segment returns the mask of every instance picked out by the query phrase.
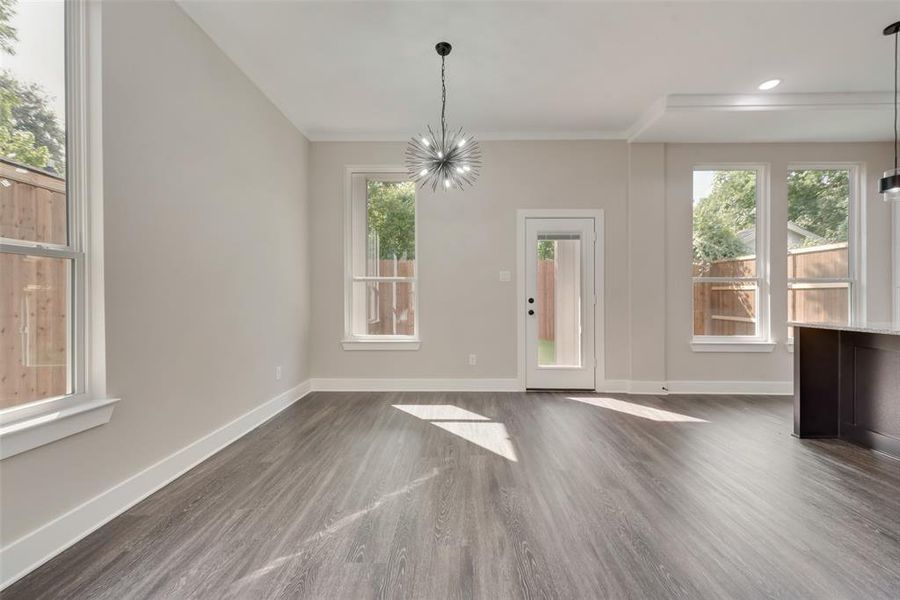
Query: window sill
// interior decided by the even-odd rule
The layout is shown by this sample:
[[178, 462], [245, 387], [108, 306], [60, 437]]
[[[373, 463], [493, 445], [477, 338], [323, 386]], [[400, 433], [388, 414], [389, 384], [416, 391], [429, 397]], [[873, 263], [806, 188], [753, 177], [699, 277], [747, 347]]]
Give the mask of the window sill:
[[0, 460], [10, 457], [109, 422], [118, 399], [101, 399], [77, 403], [68, 407], [28, 417], [3, 425], [0, 429]]
[[414, 351], [420, 349], [420, 341], [416, 339], [407, 340], [345, 340], [341, 342], [342, 346], [345, 351], [358, 351], [362, 350], [367, 351]]
[[696, 342], [691, 343], [692, 351], [701, 353], [712, 352], [739, 353], [771, 353], [775, 349], [776, 343], [763, 341], [743, 342], [721, 341], [712, 341]]

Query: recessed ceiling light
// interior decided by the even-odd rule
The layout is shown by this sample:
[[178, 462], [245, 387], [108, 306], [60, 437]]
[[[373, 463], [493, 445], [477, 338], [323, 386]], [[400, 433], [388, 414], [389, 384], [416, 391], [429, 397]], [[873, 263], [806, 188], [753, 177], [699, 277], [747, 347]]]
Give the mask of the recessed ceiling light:
[[773, 89], [781, 83], [781, 79], [770, 79], [759, 84], [758, 89], [764, 91]]

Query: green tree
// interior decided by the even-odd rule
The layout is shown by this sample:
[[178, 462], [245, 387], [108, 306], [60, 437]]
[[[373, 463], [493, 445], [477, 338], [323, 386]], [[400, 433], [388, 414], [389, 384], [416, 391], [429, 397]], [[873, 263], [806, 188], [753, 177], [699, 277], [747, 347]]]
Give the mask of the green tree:
[[415, 184], [411, 182], [392, 182], [368, 181], [368, 207], [367, 214], [369, 231], [378, 233], [380, 259], [415, 259]]
[[[753, 171], [720, 171], [715, 174], [710, 193], [695, 204], [693, 211], [693, 256], [696, 264], [738, 257], [748, 252], [737, 233], [756, 226], [756, 179]], [[848, 232], [849, 173], [845, 170], [799, 170], [788, 173], [788, 220], [829, 242], [847, 241]], [[818, 245], [822, 241], [811, 238], [806, 244]]]
[[[788, 173], [788, 220], [829, 242], [847, 241], [849, 228], [848, 215], [849, 191], [849, 173], [845, 170], [797, 170]], [[807, 241], [807, 245], [821, 243], [812, 239]]]
[[18, 0], [0, 0], [0, 51], [10, 55], [15, 55], [15, 48], [14, 44], [18, 41], [17, 34], [17, 30], [10, 23], [11, 19], [16, 13], [15, 7]]
[[32, 132], [15, 128], [12, 115], [18, 100], [16, 96], [4, 87], [0, 89], [0, 155], [22, 164], [43, 168], [50, 162], [50, 153], [48, 147], [38, 145]]
[[0, 155], [16, 161], [61, 175], [65, 175], [65, 133], [50, 105], [51, 99], [41, 87], [35, 84], [25, 84], [17, 80], [6, 70], [0, 73], [0, 95], [2, 93], [3, 111], [0, 115], [0, 126], [8, 131], [8, 139], [24, 140], [29, 138], [34, 148], [34, 152], [26, 152], [0, 142]]
[[754, 171], [719, 171], [714, 176], [710, 194], [696, 202], [693, 208], [693, 262], [706, 264], [713, 261], [738, 257], [747, 253], [746, 247], [737, 234], [742, 231], [754, 227], [756, 219], [756, 178]]
[[[65, 175], [65, 132], [51, 106], [51, 98], [39, 85], [19, 82], [9, 71], [1, 71], [0, 76], [0, 157], [61, 175]], [[17, 31], [10, 22], [16, 11], [16, 0], [0, 0], [0, 52], [15, 55], [15, 44], [18, 40]]]

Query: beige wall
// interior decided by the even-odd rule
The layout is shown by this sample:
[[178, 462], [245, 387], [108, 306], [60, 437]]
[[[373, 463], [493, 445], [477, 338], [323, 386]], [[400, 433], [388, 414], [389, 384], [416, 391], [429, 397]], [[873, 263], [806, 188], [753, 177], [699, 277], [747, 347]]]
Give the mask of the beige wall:
[[[649, 392], [668, 381], [747, 381], [786, 382], [791, 380], [791, 358], [782, 342], [771, 354], [694, 353], [691, 349], [691, 202], [692, 170], [695, 163], [750, 162], [769, 164], [772, 182], [771, 216], [774, 229], [787, 218], [785, 174], [789, 162], [852, 162], [864, 165], [865, 179], [867, 313], [871, 320], [890, 319], [890, 209], [877, 196], [877, 178], [890, 159], [890, 144], [631, 144], [595, 141], [514, 141], [483, 143], [485, 171], [475, 187], [464, 192], [437, 193], [419, 192], [419, 235], [421, 350], [417, 352], [344, 352], [339, 345], [343, 332], [343, 178], [346, 165], [402, 165], [404, 143], [313, 143], [311, 153], [311, 217], [313, 221], [313, 310], [311, 372], [317, 378], [516, 378], [516, 282], [499, 283], [498, 270], [516, 271], [515, 226], [516, 208], [603, 208], [606, 212], [606, 339], [606, 379], [648, 382], [641, 389]], [[784, 283], [772, 286], [772, 319], [776, 341], [785, 342], [786, 294]], [[785, 280], [785, 260], [772, 260], [773, 282]], [[785, 256], [784, 236], [772, 235], [772, 257]], [[468, 353], [478, 354], [478, 366], [466, 365]]]
[[[306, 182], [308, 143], [176, 5], [170, 3], [107, 3], [103, 13], [103, 97], [108, 393], [121, 399], [109, 424], [0, 462], [2, 527], [0, 537], [4, 545], [122, 481], [307, 378], [308, 268]], [[283, 365], [283, 380], [274, 381], [274, 366]]]
[[[482, 142], [484, 169], [476, 186], [463, 192], [418, 193], [419, 310], [422, 344], [418, 352], [379, 351], [343, 351], [339, 343], [343, 335], [343, 178], [346, 165], [403, 165], [405, 143], [312, 143], [310, 192], [313, 253], [313, 307], [311, 371], [318, 378], [513, 378], [517, 377], [516, 272], [516, 210], [527, 208], [605, 208], [606, 230], [606, 378], [626, 378], [628, 357], [627, 240], [626, 218], [627, 146], [624, 142], [585, 141], [535, 142]], [[513, 282], [499, 282], [499, 270], [512, 271]], [[477, 353], [478, 365], [467, 366], [467, 354]]]
[[[792, 377], [791, 359], [784, 344], [786, 337], [787, 302], [785, 281], [787, 244], [784, 224], [787, 219], [787, 192], [786, 179], [789, 164], [843, 162], [863, 164], [865, 191], [860, 203], [865, 214], [867, 315], [870, 320], [889, 321], [891, 313], [891, 235], [890, 228], [891, 206], [882, 201], [877, 191], [877, 180], [892, 158], [890, 144], [878, 143], [840, 144], [671, 144], [666, 146], [666, 289], [667, 333], [666, 348], [667, 374], [670, 381], [715, 379], [738, 381], [790, 381]], [[694, 165], [716, 163], [763, 163], [769, 166], [771, 185], [770, 217], [772, 225], [771, 244], [771, 315], [775, 340], [781, 342], [771, 354], [721, 354], [695, 353], [691, 351], [691, 257], [692, 173]]]

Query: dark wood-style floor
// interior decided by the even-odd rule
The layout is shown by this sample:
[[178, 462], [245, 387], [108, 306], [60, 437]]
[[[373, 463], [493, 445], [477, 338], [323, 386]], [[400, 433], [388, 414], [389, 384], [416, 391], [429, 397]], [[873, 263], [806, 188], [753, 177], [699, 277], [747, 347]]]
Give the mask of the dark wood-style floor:
[[5, 591], [2, 598], [342, 598], [768, 598], [853, 599], [900, 598], [900, 463], [843, 442], [802, 441], [791, 437], [791, 403], [786, 397], [694, 396], [643, 397], [554, 393], [315, 393], [172, 483]]

